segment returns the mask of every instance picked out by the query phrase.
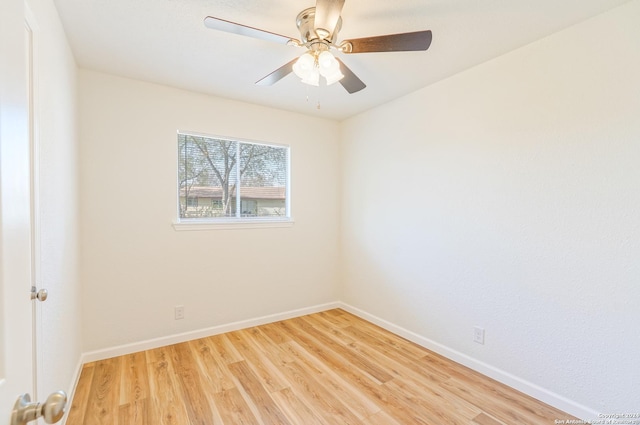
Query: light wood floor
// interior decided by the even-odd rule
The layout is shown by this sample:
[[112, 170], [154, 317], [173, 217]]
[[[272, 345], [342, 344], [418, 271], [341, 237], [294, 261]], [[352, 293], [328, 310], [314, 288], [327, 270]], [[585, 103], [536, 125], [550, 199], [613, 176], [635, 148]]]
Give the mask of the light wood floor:
[[330, 311], [87, 364], [83, 368], [66, 425], [112, 425], [281, 424], [335, 424], [398, 425], [421, 424], [444, 425], [453, 424], [490, 425], [553, 424], [556, 419], [575, 419], [568, 415], [341, 310]]

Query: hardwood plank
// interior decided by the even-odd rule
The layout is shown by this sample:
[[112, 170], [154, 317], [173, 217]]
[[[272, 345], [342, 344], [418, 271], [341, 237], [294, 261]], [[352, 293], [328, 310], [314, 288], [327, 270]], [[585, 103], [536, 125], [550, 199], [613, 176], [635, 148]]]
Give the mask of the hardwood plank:
[[118, 425], [130, 425], [131, 423], [131, 405], [128, 403], [124, 404], [119, 405], [118, 416]]
[[352, 326], [344, 328], [344, 331], [354, 336], [357, 341], [353, 347], [364, 352], [369, 356], [377, 356], [372, 349], [394, 362], [403, 366], [428, 380], [438, 382], [442, 382], [450, 377], [440, 369], [432, 367], [430, 363], [425, 359], [426, 353], [419, 357], [413, 354], [410, 354], [402, 350], [401, 340], [394, 340], [386, 337], [384, 341], [375, 337], [375, 335], [364, 331], [363, 326], [358, 329]]
[[496, 420], [492, 418], [484, 413], [480, 413], [478, 416], [474, 417], [474, 418], [471, 423], [474, 425], [504, 425], [503, 423]]
[[392, 393], [397, 395], [406, 403], [408, 403], [407, 407], [418, 417], [428, 422], [437, 424], [446, 423], [449, 425], [468, 425], [473, 417], [477, 416], [478, 410], [462, 404], [452, 403], [440, 394], [430, 391], [424, 391], [399, 379], [393, 380], [384, 384]]
[[117, 357], [97, 362], [95, 366], [88, 404], [85, 415], [84, 422], [97, 425], [117, 423], [118, 417], [118, 392], [120, 377], [121, 358]]
[[237, 350], [242, 353], [242, 356], [260, 379], [263, 385], [271, 392], [278, 391], [289, 386], [281, 372], [264, 354], [252, 341], [250, 335], [243, 331], [237, 331], [227, 334], [228, 339]]
[[84, 422], [84, 418], [87, 406], [91, 388], [95, 366], [95, 363], [88, 363], [83, 366], [75, 391], [67, 419], [67, 425], [82, 425]]
[[261, 425], [274, 424], [334, 425], [338, 424], [391, 425], [420, 424], [475, 425], [550, 424], [556, 419], [576, 419], [564, 413], [344, 311], [337, 309], [301, 317], [87, 364], [82, 369], [66, 425], [221, 425], [242, 424]]
[[457, 423], [468, 424], [470, 419], [480, 413], [480, 409], [464, 400], [454, 397], [442, 389], [439, 384], [449, 379], [439, 377], [435, 379], [428, 373], [424, 375], [417, 364], [417, 368], [405, 363], [402, 357], [399, 357], [403, 364], [398, 363], [394, 360], [385, 356], [381, 353], [362, 343], [354, 343], [351, 347], [379, 363], [388, 365], [389, 370], [393, 373], [394, 379], [385, 383], [394, 393], [403, 394], [406, 400], [417, 398], [417, 401], [412, 402], [414, 408], [421, 405], [428, 412], [426, 416], [440, 415], [438, 421], [443, 422], [442, 416], [452, 415], [446, 419], [452, 424]]
[[208, 425], [214, 422], [212, 410], [206, 397], [203, 390], [203, 386], [200, 379], [200, 370], [195, 360], [192, 355], [189, 345], [185, 344], [177, 344], [171, 347], [172, 357], [175, 373], [189, 420], [190, 425]]
[[350, 326], [352, 323], [347, 316], [344, 315], [342, 310], [338, 309], [333, 309], [335, 310], [324, 311], [317, 314], [317, 316], [331, 323], [336, 327], [341, 327], [339, 328]]
[[256, 409], [258, 414], [256, 416], [260, 417], [264, 423], [273, 423], [285, 425], [291, 424], [262, 385], [259, 378], [258, 378], [244, 360], [229, 365], [230, 370], [238, 380], [250, 399], [252, 404]]
[[370, 399], [401, 423], [411, 424], [416, 423], [418, 424], [423, 423], [416, 419], [403, 402], [368, 375], [358, 371], [349, 365], [344, 363], [341, 358], [332, 352], [324, 349], [322, 344], [315, 341], [312, 337], [293, 328], [288, 321], [277, 323], [282, 330], [291, 334], [293, 339], [328, 365], [345, 379], [361, 391], [364, 396]]
[[[346, 404], [340, 398], [335, 396], [331, 389], [324, 388], [327, 381], [322, 376], [320, 380], [315, 380], [314, 373], [318, 371], [312, 367], [308, 368], [302, 367], [298, 354], [294, 352], [292, 356], [296, 358], [296, 361], [282, 364], [285, 375], [295, 392], [300, 394], [310, 408], [317, 412], [322, 419], [331, 423], [334, 418], [339, 418], [337, 423], [360, 423], [359, 419]], [[285, 346], [290, 343], [279, 344]]]
[[170, 347], [168, 347], [163, 356], [166, 360], [147, 364], [149, 380], [150, 391], [153, 395], [150, 410], [150, 417], [149, 421], [151, 424], [166, 425], [180, 425], [188, 423], [188, 414], [185, 407], [175, 374], [171, 365], [171, 360], [168, 354]]
[[312, 374], [317, 377], [318, 382], [321, 382], [327, 389], [338, 397], [353, 414], [361, 420], [371, 415], [380, 411], [380, 407], [363, 394], [350, 383], [343, 379], [336, 373], [316, 358], [294, 341], [281, 345], [292, 352], [296, 357], [299, 364], [307, 369]]
[[243, 360], [243, 356], [239, 354], [235, 348], [230, 342], [226, 334], [223, 334], [214, 336], [208, 338], [217, 354], [217, 358], [221, 359], [223, 361], [227, 364], [233, 363]]
[[188, 343], [199, 365], [200, 370], [202, 371], [203, 385], [207, 387], [209, 391], [215, 393], [235, 388], [236, 386], [232, 374], [228, 369], [226, 360], [221, 357], [218, 351], [213, 348], [211, 340], [207, 338], [191, 341]]
[[[356, 328], [350, 324], [348, 327], [339, 329], [332, 330], [332, 334], [344, 341], [350, 340], [340, 335], [344, 332], [350, 333], [353, 337], [352, 342], [347, 343], [348, 348], [364, 357], [372, 359], [378, 364], [385, 364], [388, 372], [394, 377], [399, 376], [407, 377], [411, 376], [415, 379], [420, 379], [417, 375], [427, 380], [427, 382], [442, 382], [448, 379], [448, 375], [430, 366], [427, 362], [423, 361], [426, 354], [423, 351], [423, 356], [419, 357], [410, 357], [398, 350], [405, 341], [399, 338], [394, 341], [388, 338], [386, 343], [373, 337], [368, 333]], [[367, 326], [359, 325], [362, 330]]]
[[381, 328], [376, 325], [362, 320], [358, 321], [353, 320], [351, 326], [345, 328], [345, 332], [355, 333], [355, 337], [359, 340], [362, 340], [362, 335], [366, 335], [370, 337], [370, 341], [376, 341], [376, 346], [385, 345], [389, 349], [395, 350], [398, 354], [406, 357], [410, 360], [418, 360], [424, 357], [428, 350], [412, 342]]
[[237, 388], [227, 390], [214, 394], [214, 399], [222, 420], [224, 424], [252, 425], [262, 423], [262, 421], [258, 421]]
[[259, 328], [261, 332], [267, 336], [270, 340], [276, 344], [280, 344], [291, 340], [291, 337], [279, 331], [277, 322], [269, 324], [260, 326]]
[[440, 385], [448, 390], [448, 392], [477, 406], [485, 412], [498, 419], [507, 423], [514, 423], [525, 420], [533, 424], [547, 424], [550, 419], [565, 418], [573, 419], [570, 415], [532, 398], [518, 391], [468, 368], [453, 362], [435, 353], [430, 352], [426, 359], [449, 373], [450, 379]]
[[290, 423], [294, 424], [315, 425], [323, 425], [331, 423], [322, 419], [316, 412], [311, 409], [307, 403], [303, 401], [304, 399], [297, 396], [291, 388], [286, 388], [280, 391], [272, 393], [271, 395], [289, 419]]
[[287, 370], [289, 379], [296, 391], [304, 396], [305, 402], [327, 421], [348, 425], [358, 425], [362, 422], [332, 393], [328, 390], [305, 369], [295, 362], [285, 364], [284, 369]]
[[145, 355], [147, 363], [155, 363], [166, 362], [170, 360], [170, 346], [161, 347], [145, 351]]
[[138, 400], [146, 398], [149, 392], [146, 362], [146, 356], [144, 352], [139, 352], [128, 355], [122, 356], [121, 382], [119, 402], [122, 405], [129, 403], [133, 403]]
[[131, 421], [130, 422], [131, 425], [154, 425], [154, 423], [149, 421], [150, 416], [149, 409], [149, 404], [148, 399], [144, 398], [142, 399], [138, 399], [133, 402], [131, 407], [130, 414]]
[[384, 411], [380, 411], [366, 418], [363, 422], [363, 424], [368, 425], [403, 425], [388, 414]]
[[368, 359], [358, 354], [353, 352], [341, 344], [330, 335], [322, 332], [316, 329], [301, 317], [290, 321], [292, 325], [312, 336], [322, 344], [335, 352], [342, 357], [342, 362], [350, 364], [353, 367], [355, 367], [368, 374], [378, 382], [383, 383], [393, 378], [389, 373], [385, 371], [383, 367], [375, 364]]
[[257, 327], [255, 328], [247, 329], [246, 332], [250, 333], [250, 340], [254, 342], [255, 344], [264, 354], [268, 356], [272, 363], [277, 366], [281, 366], [284, 363], [291, 362], [295, 360], [284, 350], [279, 346], [283, 343], [276, 343], [263, 332], [263, 327]]
[[[494, 389], [487, 392], [486, 389], [470, 380], [466, 380], [462, 381], [457, 378], [452, 378], [441, 384], [445, 390], [475, 405], [492, 416], [507, 423], [525, 423], [533, 425], [537, 424], [544, 425], [549, 423], [549, 416], [543, 416], [537, 411], [540, 407], [535, 403], [531, 403], [536, 408], [530, 408], [527, 406], [528, 402], [523, 405], [521, 401], [517, 401], [512, 393]], [[559, 418], [561, 414], [556, 414], [553, 418]]]
[[355, 338], [343, 332], [341, 327], [335, 326], [332, 322], [325, 320], [322, 316], [316, 315], [303, 316], [303, 319], [317, 329], [329, 335], [334, 339], [346, 346], [355, 342], [356, 340]]
[[149, 425], [148, 418], [149, 418], [146, 399], [139, 399], [129, 403], [121, 404], [119, 407], [118, 425]]
[[389, 372], [394, 378], [421, 380], [430, 385], [436, 385], [447, 380], [448, 376], [424, 368], [420, 361], [409, 362], [402, 358], [396, 358], [385, 353], [379, 351], [369, 345], [358, 342], [350, 345], [350, 349], [381, 364], [386, 364]]

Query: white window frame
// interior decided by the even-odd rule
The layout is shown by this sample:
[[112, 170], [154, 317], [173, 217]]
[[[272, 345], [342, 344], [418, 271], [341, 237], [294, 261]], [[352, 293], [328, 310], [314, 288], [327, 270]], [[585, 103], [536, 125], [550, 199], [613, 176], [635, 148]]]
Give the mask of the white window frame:
[[[176, 138], [180, 134], [236, 142], [238, 147], [238, 158], [240, 143], [249, 143], [288, 149], [287, 162], [287, 182], [285, 192], [285, 210], [288, 215], [281, 217], [222, 217], [200, 218], [180, 218], [180, 209], [179, 164], [178, 149], [175, 150], [176, 160], [175, 195], [176, 193], [176, 218], [172, 224], [173, 228], [177, 231], [192, 231], [226, 229], [278, 228], [279, 227], [291, 227], [294, 223], [291, 206], [291, 165], [292, 149], [290, 145], [280, 144], [226, 136], [221, 136], [195, 132], [178, 130], [176, 134]], [[236, 184], [236, 199], [242, 199], [239, 195], [240, 189], [240, 184]], [[238, 205], [235, 210], [240, 210]]]

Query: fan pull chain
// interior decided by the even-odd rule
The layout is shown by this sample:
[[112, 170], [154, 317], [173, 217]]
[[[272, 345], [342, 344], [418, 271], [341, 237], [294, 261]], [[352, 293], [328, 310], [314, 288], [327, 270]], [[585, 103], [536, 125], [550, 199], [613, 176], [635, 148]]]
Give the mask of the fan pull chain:
[[[305, 95], [305, 99], [308, 104], [310, 102], [309, 91], [309, 90], [308, 87]], [[316, 109], [319, 110], [321, 109], [321, 104], [319, 99], [317, 100]]]

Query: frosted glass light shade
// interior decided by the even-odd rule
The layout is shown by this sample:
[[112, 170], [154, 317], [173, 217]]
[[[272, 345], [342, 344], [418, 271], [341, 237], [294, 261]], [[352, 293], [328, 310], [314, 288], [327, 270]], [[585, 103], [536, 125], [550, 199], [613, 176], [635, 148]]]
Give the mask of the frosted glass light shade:
[[337, 65], [337, 61], [333, 55], [328, 51], [324, 51], [318, 55], [318, 64], [321, 74], [323, 70], [329, 70], [333, 68]]
[[302, 80], [303, 83], [315, 86], [319, 86], [319, 80], [320, 74], [317, 67], [314, 67]]
[[307, 52], [300, 57], [292, 67], [294, 72], [299, 78], [303, 79], [309, 76], [310, 73], [314, 71], [315, 65], [315, 58], [311, 54]]
[[327, 85], [330, 85], [341, 80], [344, 76], [341, 72], [338, 65], [338, 68], [332, 73], [324, 76], [326, 80]]
[[308, 51], [297, 60], [292, 67], [293, 72], [301, 79], [303, 83], [315, 86], [319, 85], [320, 74], [326, 79], [327, 85], [333, 84], [344, 77], [341, 72], [339, 63], [336, 59], [330, 52], [325, 50], [320, 53]]

